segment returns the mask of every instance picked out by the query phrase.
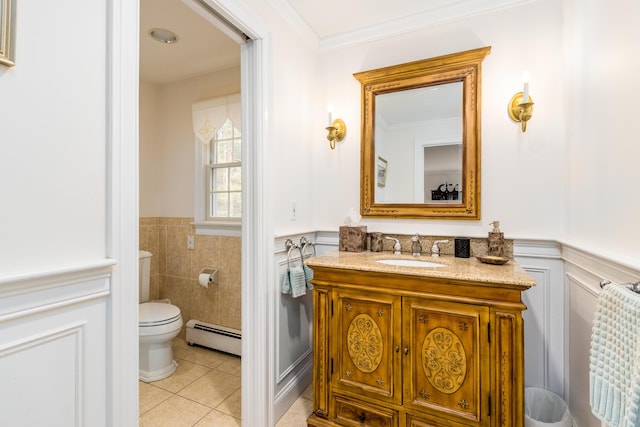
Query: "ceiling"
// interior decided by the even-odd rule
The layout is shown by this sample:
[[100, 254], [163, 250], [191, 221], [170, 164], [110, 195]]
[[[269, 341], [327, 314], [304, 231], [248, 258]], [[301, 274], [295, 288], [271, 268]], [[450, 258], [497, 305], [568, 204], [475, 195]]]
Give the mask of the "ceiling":
[[[142, 80], [157, 84], [164, 84], [240, 65], [240, 50], [238, 45], [192, 9], [182, 0], [140, 0], [140, 76]], [[365, 28], [369, 28], [447, 4], [461, 2], [449, 0], [314, 0], [270, 0], [274, 8], [281, 10], [286, 9], [293, 10], [296, 19], [303, 22], [319, 40]], [[165, 28], [179, 35], [179, 42], [169, 45], [160, 43], [152, 39], [147, 32], [152, 28]], [[337, 19], [346, 16], [350, 19]]]
[[[181, 0], [140, 0], [140, 79], [155, 84], [165, 84], [229, 68], [240, 65], [240, 50], [239, 45], [194, 11]], [[152, 28], [164, 28], [176, 33], [179, 38], [178, 42], [171, 44], [163, 44], [152, 39], [147, 33]]]
[[[363, 37], [382, 37], [386, 35], [423, 28], [429, 25], [533, 0], [330, 0], [263, 0], [268, 2], [277, 10], [296, 28], [301, 28], [321, 45], [328, 41], [353, 41]], [[238, 45], [204, 18], [187, 6], [198, 0], [140, 0], [140, 76], [142, 80], [157, 84], [165, 84], [240, 65], [240, 50]], [[179, 41], [171, 45], [162, 44], [150, 38], [147, 31], [155, 27], [165, 28], [179, 35]]]

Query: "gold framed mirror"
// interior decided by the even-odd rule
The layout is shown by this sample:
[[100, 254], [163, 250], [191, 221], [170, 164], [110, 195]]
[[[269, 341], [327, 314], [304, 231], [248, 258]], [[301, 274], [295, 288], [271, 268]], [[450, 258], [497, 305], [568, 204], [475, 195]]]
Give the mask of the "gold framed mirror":
[[480, 154], [481, 64], [491, 47], [477, 49], [353, 74], [362, 85], [361, 98], [362, 117], [361, 122], [361, 215], [365, 217], [390, 217], [480, 220]]

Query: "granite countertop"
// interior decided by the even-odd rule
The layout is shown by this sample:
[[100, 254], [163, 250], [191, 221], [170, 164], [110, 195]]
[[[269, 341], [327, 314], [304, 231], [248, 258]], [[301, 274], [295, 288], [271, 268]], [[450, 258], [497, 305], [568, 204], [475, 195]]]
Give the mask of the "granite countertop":
[[[310, 258], [305, 261], [306, 265], [312, 268], [317, 267], [322, 267], [407, 275], [437, 278], [513, 285], [527, 287], [535, 286], [536, 282], [518, 263], [511, 259], [505, 265], [495, 265], [483, 263], [474, 257], [468, 258], [458, 258], [446, 255], [438, 257], [433, 257], [426, 255], [415, 257], [409, 254], [394, 255], [390, 252], [340, 252], [336, 251]], [[413, 267], [389, 265], [377, 262], [377, 260], [396, 259], [417, 260], [435, 262], [447, 265], [444, 267]]]

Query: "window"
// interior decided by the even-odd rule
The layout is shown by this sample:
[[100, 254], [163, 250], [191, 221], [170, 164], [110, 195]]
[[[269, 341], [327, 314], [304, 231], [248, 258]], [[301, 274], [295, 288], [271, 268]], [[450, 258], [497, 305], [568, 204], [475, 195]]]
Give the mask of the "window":
[[217, 131], [209, 143], [208, 151], [206, 200], [206, 220], [226, 220], [241, 217], [241, 198], [242, 194], [241, 167], [241, 155], [242, 145], [241, 132], [231, 119], [227, 118], [224, 123]]
[[241, 133], [242, 123], [241, 98], [239, 93], [196, 103], [192, 105], [193, 130], [195, 138], [195, 164], [194, 199], [194, 224], [196, 228], [196, 234], [235, 236], [239, 236], [241, 231], [242, 201], [242, 137]]

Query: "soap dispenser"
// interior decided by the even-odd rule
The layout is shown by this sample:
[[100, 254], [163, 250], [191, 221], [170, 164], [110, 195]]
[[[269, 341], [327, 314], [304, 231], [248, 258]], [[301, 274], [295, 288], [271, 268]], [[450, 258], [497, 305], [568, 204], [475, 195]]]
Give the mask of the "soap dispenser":
[[495, 221], [490, 224], [494, 227], [488, 234], [488, 256], [504, 257], [504, 233], [499, 230], [500, 223], [499, 221]]

